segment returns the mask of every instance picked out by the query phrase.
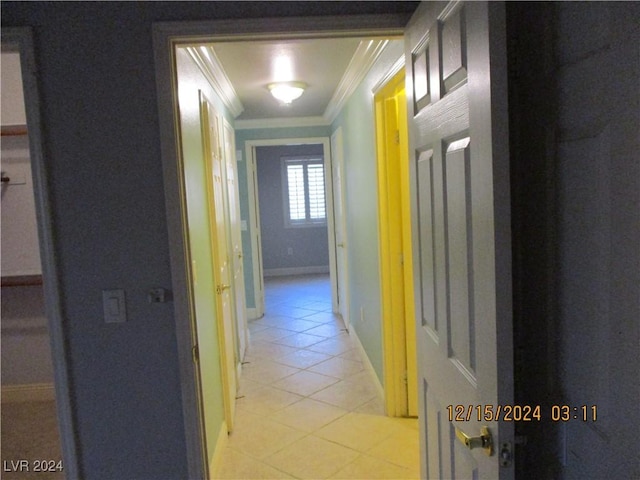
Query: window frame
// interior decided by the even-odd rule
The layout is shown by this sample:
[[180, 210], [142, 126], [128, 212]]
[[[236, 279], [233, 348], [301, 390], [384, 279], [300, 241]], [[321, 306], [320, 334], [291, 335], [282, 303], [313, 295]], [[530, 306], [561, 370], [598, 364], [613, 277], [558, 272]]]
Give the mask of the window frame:
[[[326, 172], [324, 159], [322, 155], [297, 155], [295, 156], [281, 156], [281, 163], [282, 190], [283, 204], [283, 213], [285, 228], [296, 228], [327, 227], [327, 203]], [[289, 184], [288, 167], [292, 165], [303, 165], [303, 182], [304, 210], [305, 218], [298, 220], [291, 219], [290, 214]], [[313, 219], [310, 215], [310, 204], [311, 200], [310, 196], [308, 168], [309, 165], [320, 165], [322, 168], [322, 178], [324, 209], [324, 216], [320, 219]]]

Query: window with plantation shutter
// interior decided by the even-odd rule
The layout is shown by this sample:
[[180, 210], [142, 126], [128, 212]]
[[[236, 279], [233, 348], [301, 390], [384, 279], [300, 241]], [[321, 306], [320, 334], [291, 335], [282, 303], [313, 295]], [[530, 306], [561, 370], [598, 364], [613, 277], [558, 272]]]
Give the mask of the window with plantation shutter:
[[323, 158], [287, 158], [282, 160], [285, 197], [285, 221], [288, 226], [295, 227], [321, 225], [326, 225], [324, 170]]

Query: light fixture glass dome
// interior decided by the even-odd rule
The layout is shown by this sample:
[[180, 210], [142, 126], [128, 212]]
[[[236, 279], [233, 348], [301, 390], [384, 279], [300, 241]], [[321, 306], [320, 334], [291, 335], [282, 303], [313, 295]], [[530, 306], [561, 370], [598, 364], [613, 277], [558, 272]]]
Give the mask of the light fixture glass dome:
[[301, 96], [308, 84], [301, 82], [279, 82], [269, 84], [268, 87], [273, 97], [285, 104], [290, 104], [294, 100]]

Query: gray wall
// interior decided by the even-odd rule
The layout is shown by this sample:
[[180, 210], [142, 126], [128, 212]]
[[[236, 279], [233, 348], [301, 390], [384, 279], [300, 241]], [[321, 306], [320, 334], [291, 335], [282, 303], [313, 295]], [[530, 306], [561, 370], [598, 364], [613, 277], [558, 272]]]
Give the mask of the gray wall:
[[[638, 127], [640, 123], [640, 4], [611, 2], [523, 4], [509, 3], [510, 27], [512, 174], [514, 189], [514, 245], [516, 325], [516, 376], [519, 403], [540, 404], [547, 416], [544, 422], [517, 425], [520, 434], [527, 436], [527, 446], [520, 449], [519, 469], [524, 478], [640, 478], [640, 453], [635, 438], [640, 428], [640, 300], [640, 139]], [[597, 422], [575, 420], [573, 411], [569, 422], [552, 422], [548, 419], [552, 405], [597, 405]]]
[[329, 264], [328, 243], [328, 229], [326, 225], [294, 228], [285, 227], [285, 214], [281, 157], [316, 155], [323, 157], [323, 145], [319, 145], [269, 146], [256, 147], [256, 152], [263, 265], [265, 274], [270, 274], [269, 270], [297, 268], [304, 271], [301, 267], [326, 267], [328, 273]]
[[637, 433], [640, 427], [640, 375], [640, 120], [640, 4], [624, 5], [603, 3], [558, 4], [555, 23], [558, 108], [556, 151], [558, 163], [558, 299], [557, 309], [559, 324], [559, 400], [570, 405], [597, 405], [600, 414], [597, 422], [569, 422], [566, 428], [567, 464], [563, 472], [566, 478], [605, 477], [634, 478], [640, 477], [640, 451], [637, 447]]
[[[63, 2], [1, 2], [1, 26], [33, 26], [44, 130], [44, 155], [50, 175], [56, 252], [63, 298], [64, 326], [69, 355], [69, 372], [83, 478], [187, 479], [187, 467], [173, 307], [171, 303], [149, 305], [146, 295], [149, 287], [171, 287], [171, 278], [160, 145], [152, 36], [153, 22], [194, 20], [413, 11], [415, 3], [339, 2]], [[104, 324], [101, 290], [121, 287], [126, 291], [128, 322], [124, 324]]]
[[[149, 286], [171, 286], [151, 34], [153, 21], [356, 13], [414, 10], [415, 4], [360, 2], [37, 3], [1, 2], [2, 26], [33, 26], [40, 84], [46, 161], [49, 169], [66, 338], [69, 350], [72, 393], [83, 478], [185, 479], [187, 475], [174, 320], [171, 304], [149, 305], [145, 298]], [[532, 466], [527, 478], [552, 478], [533, 474], [536, 464], [558, 469], [565, 478], [594, 478], [605, 469], [609, 478], [639, 477], [635, 432], [639, 431], [638, 340], [640, 255], [638, 251], [640, 178], [638, 157], [639, 3], [624, 3], [521, 5], [521, 29], [531, 31], [531, 51], [520, 60], [541, 63], [543, 82], [521, 75], [523, 95], [533, 106], [525, 116], [520, 141], [523, 178], [533, 178], [537, 167], [542, 170], [540, 187], [523, 181], [523, 197], [541, 198], [540, 191], [558, 194], [541, 204], [557, 210], [549, 229], [537, 201], [523, 200], [521, 220], [531, 218], [530, 239], [523, 239], [516, 255], [533, 276], [521, 275], [524, 295], [517, 304], [523, 321], [519, 378], [532, 384], [527, 402], [599, 403], [600, 418], [597, 424], [570, 423], [567, 467], [554, 463], [557, 453], [555, 437], [542, 438], [554, 452], [551, 460], [531, 453], [523, 464]], [[102, 322], [101, 289], [125, 288], [129, 322], [108, 326]], [[594, 212], [577, 208], [592, 188], [608, 205]], [[539, 257], [548, 262], [552, 274], [536, 273]], [[536, 14], [535, 8], [550, 8], [549, 19]], [[545, 425], [531, 425], [531, 435], [544, 431]], [[527, 448], [535, 453], [537, 443], [530, 440]], [[609, 119], [608, 131], [599, 122]], [[600, 158], [591, 156], [595, 144]], [[535, 124], [548, 126], [536, 133]], [[561, 426], [548, 425], [553, 434]]]

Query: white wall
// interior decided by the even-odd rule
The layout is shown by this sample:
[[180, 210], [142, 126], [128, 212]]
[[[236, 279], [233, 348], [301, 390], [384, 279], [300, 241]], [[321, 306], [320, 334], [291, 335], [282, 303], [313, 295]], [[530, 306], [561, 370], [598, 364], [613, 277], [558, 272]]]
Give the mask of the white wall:
[[0, 233], [2, 254], [1, 261], [1, 268], [2, 276], [40, 275], [41, 271], [34, 197], [28, 142], [28, 137], [24, 135], [2, 137], [1, 152], [1, 169], [3, 177], [9, 178], [9, 182], [0, 184], [2, 229]]
[[1, 99], [0, 109], [1, 113], [1, 122], [3, 126], [10, 125], [26, 125], [26, 118], [22, 87], [22, 79], [20, 67], [20, 58], [18, 53], [8, 52], [2, 52], [0, 57]]

